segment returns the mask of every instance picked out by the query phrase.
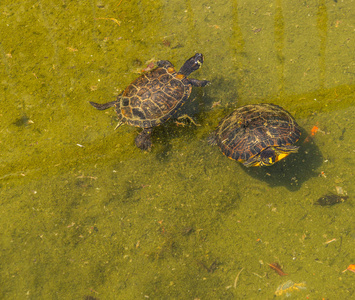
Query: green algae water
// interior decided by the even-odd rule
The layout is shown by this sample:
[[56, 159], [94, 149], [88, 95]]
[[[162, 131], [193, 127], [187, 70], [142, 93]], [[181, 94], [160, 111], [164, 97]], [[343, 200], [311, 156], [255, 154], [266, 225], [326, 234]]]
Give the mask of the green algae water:
[[[353, 1], [308, 1], [289, 3], [281, 0], [269, 1], [34, 1], [18, 2], [7, 0], [0, 3], [0, 254], [0, 299], [269, 299], [290, 297], [294, 299], [350, 299], [355, 294], [354, 273], [344, 270], [355, 261], [354, 195], [355, 83]], [[144, 153], [135, 147], [134, 140], [140, 130], [126, 125], [114, 130], [117, 120], [113, 109], [101, 113], [90, 106], [89, 101], [101, 103], [111, 101], [153, 61], [169, 60], [178, 68], [197, 51], [205, 55], [205, 64], [190, 77], [212, 81], [206, 88], [194, 88], [189, 100], [180, 113], [193, 117], [197, 126], [188, 121], [172, 120], [153, 130], [153, 151]], [[222, 155], [218, 148], [208, 145], [207, 137], [222, 118], [237, 107], [254, 103], [273, 103], [281, 106], [293, 115], [302, 129], [299, 151], [270, 167], [248, 169]], [[331, 206], [314, 205], [317, 199], [329, 193], [348, 195], [347, 201]], [[268, 265], [278, 263], [286, 275], [282, 277]]]

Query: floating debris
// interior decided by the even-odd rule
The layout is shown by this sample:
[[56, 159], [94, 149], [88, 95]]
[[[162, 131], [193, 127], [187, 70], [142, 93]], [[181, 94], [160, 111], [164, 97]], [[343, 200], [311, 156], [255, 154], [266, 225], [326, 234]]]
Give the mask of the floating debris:
[[313, 136], [318, 132], [319, 128], [320, 127], [314, 126], [313, 127], [311, 130], [311, 135]]
[[332, 239], [327, 241], [323, 244], [327, 244], [326, 245], [336, 241], [338, 240], [335, 238]]
[[328, 194], [321, 197], [314, 203], [315, 205], [326, 206], [331, 206], [336, 204], [345, 202], [349, 197], [344, 195], [338, 195], [331, 193]]
[[355, 273], [355, 264], [352, 264], [348, 266], [347, 270]]
[[271, 268], [276, 271], [278, 275], [282, 276], [286, 276], [289, 274], [284, 273], [282, 269], [281, 270], [281, 266], [277, 263], [270, 263], [272, 264], [268, 264], [270, 268]]
[[233, 287], [236, 288], [239, 277], [241, 273], [244, 269], [244, 266], [238, 273], [235, 279]]
[[355, 264], [351, 264], [347, 267], [348, 268], [341, 272], [343, 273], [347, 271], [350, 271], [355, 273]]
[[153, 68], [154, 70], [155, 64], [155, 60], [153, 59], [147, 62], [148, 63], [146, 67], [146, 69], [145, 67], [142, 71], [141, 69], [141, 72], [148, 72], [152, 70]]
[[338, 195], [344, 195], [344, 191], [342, 187], [338, 186], [334, 187], [336, 188], [336, 191]]
[[286, 298], [287, 297], [291, 296], [291, 292], [296, 291], [302, 290], [306, 289], [306, 283], [304, 282], [299, 283], [295, 283], [291, 280], [285, 282], [279, 286], [278, 287], [275, 293], [276, 296], [282, 296], [280, 295], [286, 294]]

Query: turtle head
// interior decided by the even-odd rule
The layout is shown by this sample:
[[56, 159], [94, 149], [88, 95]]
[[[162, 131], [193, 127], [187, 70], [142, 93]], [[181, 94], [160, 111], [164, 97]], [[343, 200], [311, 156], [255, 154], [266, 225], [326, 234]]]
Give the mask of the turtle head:
[[277, 156], [273, 147], [271, 147], [264, 150], [258, 155], [254, 156], [243, 163], [246, 167], [252, 167], [269, 166], [273, 165], [277, 160]]
[[193, 72], [199, 69], [202, 65], [204, 58], [202, 54], [200, 53], [196, 53], [193, 57], [189, 58], [180, 69], [178, 73], [183, 75], [186, 76], [190, 75]]
[[291, 153], [295, 153], [297, 152], [299, 147], [298, 146], [288, 145], [289, 146], [271, 147], [266, 149], [260, 153], [260, 166], [269, 166], [281, 160], [286, 157]]
[[268, 166], [273, 165], [276, 161], [276, 155], [275, 151], [271, 148], [269, 148], [261, 152], [260, 157], [260, 166]]

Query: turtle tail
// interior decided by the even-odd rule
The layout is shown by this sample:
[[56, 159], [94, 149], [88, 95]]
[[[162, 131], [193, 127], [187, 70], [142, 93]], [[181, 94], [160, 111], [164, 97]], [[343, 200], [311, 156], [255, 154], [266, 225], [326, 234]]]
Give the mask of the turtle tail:
[[99, 110], [105, 110], [115, 105], [118, 101], [116, 100], [114, 101], [112, 101], [107, 103], [101, 104], [93, 102], [89, 102], [92, 106]]

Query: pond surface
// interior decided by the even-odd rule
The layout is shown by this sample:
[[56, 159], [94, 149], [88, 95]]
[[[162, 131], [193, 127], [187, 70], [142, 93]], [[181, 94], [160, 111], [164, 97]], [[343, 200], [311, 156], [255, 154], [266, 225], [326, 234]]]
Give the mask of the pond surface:
[[[355, 263], [354, 190], [355, 161], [354, 156], [355, 124], [354, 1], [265, 1], [126, 1], [34, 1], [18, 2], [6, 0], [0, 3], [0, 75], [0, 228], [1, 234], [0, 299], [269, 299], [290, 297], [294, 299], [350, 299], [354, 294], [354, 273], [345, 269]], [[89, 105], [89, 101], [101, 103], [111, 101], [151, 63], [161, 59], [170, 61], [178, 68], [197, 51], [205, 55], [205, 63], [191, 77], [212, 82], [206, 88], [194, 88], [189, 100], [180, 113], [190, 115], [200, 127], [187, 120], [171, 120], [153, 131], [153, 150], [144, 153], [133, 144], [140, 129], [124, 125], [115, 130], [117, 118], [113, 109], [101, 112]], [[299, 151], [270, 167], [248, 169], [222, 155], [218, 148], [207, 143], [207, 137], [223, 117], [238, 107], [254, 103], [273, 103], [281, 106], [292, 114], [302, 128]], [[329, 193], [350, 197], [332, 206], [313, 205], [317, 199]]]

